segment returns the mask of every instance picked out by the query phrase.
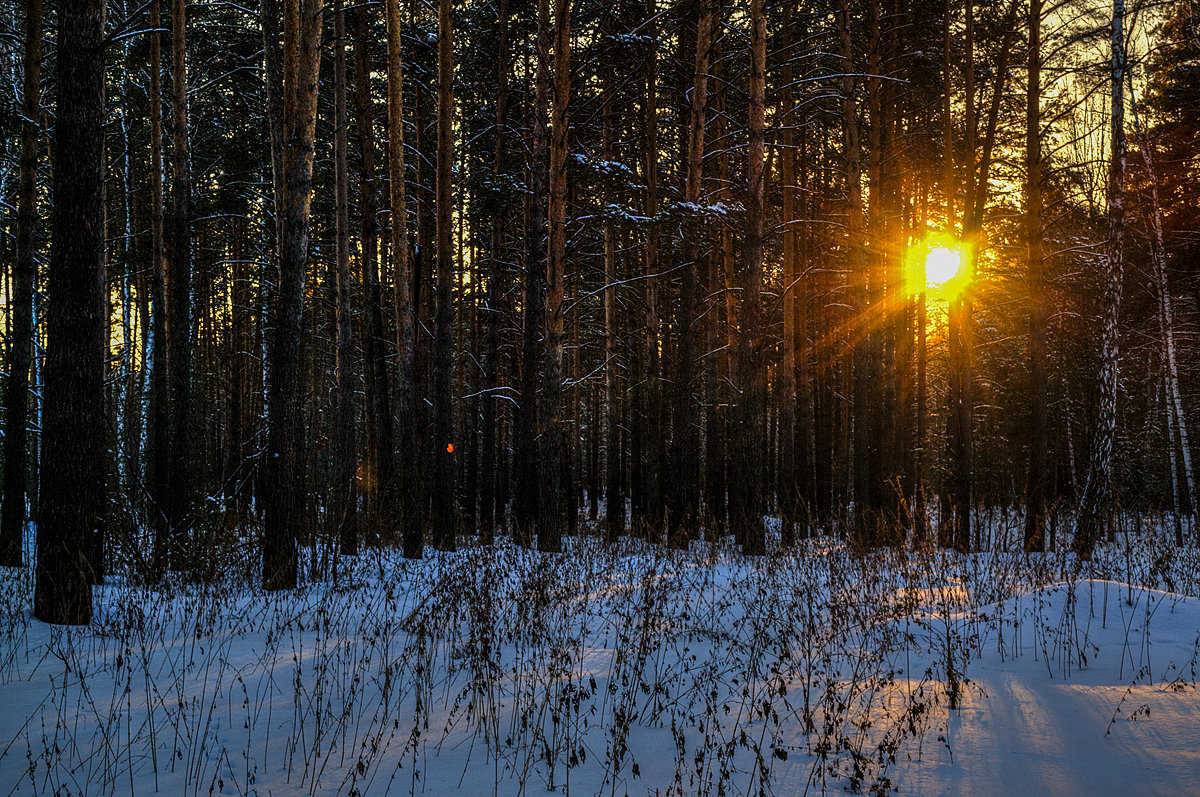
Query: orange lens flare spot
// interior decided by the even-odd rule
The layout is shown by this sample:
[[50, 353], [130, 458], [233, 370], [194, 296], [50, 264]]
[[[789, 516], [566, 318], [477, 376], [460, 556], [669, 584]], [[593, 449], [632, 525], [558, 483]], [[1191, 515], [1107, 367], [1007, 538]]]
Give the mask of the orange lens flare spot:
[[454, 453], [454, 444], [452, 443], [448, 443], [446, 447], [446, 449], [447, 453], [452, 454]]

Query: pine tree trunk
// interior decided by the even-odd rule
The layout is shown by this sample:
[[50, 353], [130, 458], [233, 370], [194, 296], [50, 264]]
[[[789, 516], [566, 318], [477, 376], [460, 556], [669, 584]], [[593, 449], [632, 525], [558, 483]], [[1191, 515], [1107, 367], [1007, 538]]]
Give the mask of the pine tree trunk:
[[542, 390], [543, 442], [541, 459], [545, 469], [542, 481], [543, 493], [538, 540], [539, 551], [561, 552], [563, 519], [561, 492], [564, 440], [562, 384], [563, 379], [564, 287], [566, 260], [567, 178], [566, 172], [571, 78], [570, 23], [570, 0], [555, 0], [554, 95], [552, 110], [548, 220], [549, 228], [549, 249], [546, 296], [545, 377]]
[[[605, 287], [603, 294], [604, 324], [605, 379], [606, 481], [605, 492], [606, 502], [605, 538], [608, 543], [615, 543], [625, 531], [625, 499], [621, 488], [622, 476], [620, 452], [620, 409], [618, 401], [620, 363], [618, 349], [619, 330], [617, 305], [616, 234], [612, 218], [605, 218], [603, 225]], [[615, 154], [613, 138], [613, 111], [614, 77], [610, 59], [603, 76], [602, 114], [602, 152], [605, 163], [613, 161]], [[602, 35], [612, 35], [606, 28]]]
[[[793, 224], [796, 219], [796, 186], [794, 118], [793, 69], [790, 57], [783, 70], [784, 87], [780, 97], [780, 118], [782, 122], [780, 157], [782, 201], [783, 247], [782, 295], [781, 299], [782, 333], [777, 389], [779, 396], [779, 470], [777, 482], [777, 499], [781, 516], [781, 543], [785, 549], [795, 545], [798, 489], [796, 467], [796, 295], [799, 278], [797, 263], [797, 234]], [[784, 50], [790, 50], [793, 29], [790, 5], [785, 5], [783, 25], [785, 32]]]
[[[1164, 371], [1166, 399], [1168, 403], [1168, 417], [1178, 439], [1182, 462], [1187, 504], [1190, 510], [1189, 524], [1194, 534], [1200, 533], [1200, 525], [1196, 521], [1196, 494], [1186, 417], [1181, 396], [1176, 341], [1176, 329], [1166, 256], [1163, 228], [1163, 217], [1152, 141], [1141, 128], [1136, 101], [1131, 89], [1131, 104], [1136, 136], [1146, 173], [1151, 202], [1150, 224], [1151, 230], [1151, 256], [1155, 286], [1158, 296], [1158, 310]], [[1175, 480], [1176, 470], [1172, 455], [1171, 477]]]
[[543, 485], [550, 473], [538, 453], [545, 420], [538, 399], [538, 388], [544, 350], [542, 339], [545, 330], [546, 292], [546, 239], [545, 156], [547, 136], [545, 110], [549, 105], [551, 31], [549, 0], [538, 0], [535, 86], [528, 165], [529, 191], [527, 195], [524, 311], [522, 339], [522, 382], [514, 466], [516, 473], [514, 516], [514, 537], [519, 545], [530, 546], [539, 531], [544, 502]]
[[[500, 385], [501, 316], [500, 303], [502, 295], [501, 283], [505, 278], [503, 259], [505, 213], [498, 196], [493, 209], [489, 254], [484, 365], [485, 390], [482, 396], [482, 430], [480, 476], [480, 542], [484, 545], [492, 544], [496, 527], [497, 465], [498, 389]], [[508, 36], [509, 0], [499, 0], [497, 60], [496, 65], [496, 97], [492, 178], [497, 187], [503, 179], [507, 128], [509, 53]]]
[[1112, 459], [1116, 430], [1116, 409], [1119, 354], [1119, 315], [1122, 290], [1124, 235], [1124, 179], [1126, 156], [1126, 142], [1124, 128], [1124, 0], [1114, 0], [1111, 30], [1111, 108], [1110, 163], [1107, 191], [1108, 211], [1108, 237], [1105, 261], [1105, 282], [1102, 315], [1100, 373], [1098, 382], [1097, 417], [1092, 440], [1089, 469], [1079, 512], [1073, 549], [1085, 560], [1090, 559], [1095, 545], [1101, 535], [1111, 530], [1114, 505], [1112, 478]]
[[1030, 382], [1031, 386], [1030, 445], [1030, 461], [1026, 489], [1026, 510], [1024, 544], [1026, 552], [1044, 551], [1047, 514], [1048, 446], [1048, 409], [1046, 367], [1047, 349], [1047, 286], [1043, 261], [1040, 115], [1041, 95], [1040, 76], [1041, 0], [1031, 0], [1028, 19], [1029, 31], [1028, 80], [1026, 114], [1026, 150], [1025, 223], [1027, 243], [1030, 299]]
[[336, 346], [337, 393], [335, 417], [335, 451], [333, 495], [331, 510], [334, 527], [342, 555], [357, 555], [358, 545], [356, 472], [357, 454], [355, 429], [356, 409], [355, 393], [357, 380], [355, 371], [350, 261], [346, 87], [345, 15], [341, 0], [335, 0], [334, 18], [335, 28], [334, 129], [336, 289], [337, 293], [336, 316], [337, 337]]
[[456, 548], [455, 527], [457, 517], [455, 436], [453, 383], [455, 339], [452, 325], [453, 315], [452, 292], [454, 268], [451, 246], [453, 212], [452, 185], [453, 141], [453, 97], [452, 0], [439, 0], [438, 67], [438, 127], [436, 190], [437, 294], [436, 298], [434, 372], [434, 436], [435, 480], [433, 496], [434, 527], [433, 542], [437, 550], [452, 551]]
[[[697, 392], [696, 365], [699, 336], [703, 330], [699, 322], [698, 278], [700, 253], [697, 230], [685, 231], [679, 293], [677, 371], [673, 393], [674, 435], [672, 448], [674, 455], [668, 530], [668, 544], [674, 548], [686, 548], [689, 538], [696, 536], [698, 519], [698, 500], [701, 490], [699, 471], [699, 410], [695, 398]], [[693, 215], [697, 215], [702, 186], [707, 97], [708, 67], [713, 15], [710, 1], [701, 4], [697, 23], [694, 66], [687, 140], [687, 168], [683, 200]]]
[[872, 476], [877, 471], [873, 466], [878, 458], [878, 442], [872, 439], [870, 393], [876, 386], [870, 383], [871, 371], [871, 348], [865, 331], [869, 314], [869, 282], [863, 226], [863, 203], [861, 185], [861, 156], [855, 91], [854, 58], [848, 0], [841, 0], [839, 14], [840, 41], [842, 60], [842, 116], [845, 155], [847, 162], [846, 190], [847, 196], [848, 271], [853, 284], [851, 289], [853, 322], [857, 331], [855, 344], [852, 351], [853, 405], [852, 436], [853, 450], [854, 538], [861, 544], [873, 537], [875, 518], [871, 509], [878, 504]]
[[47, 335], [42, 436], [42, 460], [33, 616], [49, 623], [85, 625], [92, 617], [92, 585], [102, 563], [92, 556], [104, 513], [106, 443], [103, 376], [107, 339], [104, 288], [103, 190], [104, 186], [104, 0], [78, 0], [58, 8], [57, 67], [58, 102], [54, 139], [55, 165], [52, 190], [52, 234], [48, 282]]
[[405, 166], [402, 37], [399, 0], [387, 0], [388, 78], [388, 149], [391, 225], [390, 249], [392, 266], [394, 308], [396, 313], [397, 387], [399, 426], [398, 444], [399, 460], [396, 475], [398, 485], [380, 485], [397, 501], [405, 557], [416, 560], [423, 555], [424, 539], [422, 527], [422, 492], [419, 473], [418, 417], [415, 381], [415, 310], [411, 290], [414, 280], [409, 255]]
[[153, 0], [150, 11], [150, 24], [153, 31], [150, 35], [151, 78], [150, 99], [151, 176], [152, 304], [151, 367], [149, 406], [150, 426], [150, 515], [155, 534], [153, 560], [155, 574], [160, 573], [167, 563], [169, 544], [168, 504], [169, 500], [170, 436], [169, 373], [170, 369], [167, 332], [166, 265], [164, 250], [164, 203], [162, 146], [161, 25], [159, 0]]
[[21, 151], [18, 195], [16, 257], [13, 269], [10, 340], [4, 414], [4, 471], [3, 504], [0, 513], [0, 566], [20, 567], [23, 562], [23, 540], [26, 517], [29, 372], [33, 339], [33, 296], [36, 273], [37, 181], [41, 84], [41, 68], [43, 25], [42, 0], [27, 0], [25, 6]]
[[[642, 527], [637, 530], [644, 539], [658, 542], [663, 534], [663, 517], [661, 473], [663, 433], [660, 375], [660, 345], [658, 299], [659, 239], [657, 226], [651, 221], [645, 232], [643, 262], [645, 314], [642, 345], [645, 364], [641, 382], [641, 414], [639, 418], [640, 440], [642, 450], [639, 465], [642, 476], [643, 514]], [[657, 11], [656, 0], [647, 0], [647, 18], [648, 34], [653, 41], [646, 61], [644, 114], [645, 120], [645, 215], [653, 220], [659, 211], [658, 182], [658, 91], [657, 42], [654, 38]]]
[[170, 432], [171, 444], [167, 512], [172, 537], [170, 563], [172, 570], [181, 570], [188, 566], [191, 555], [188, 529], [191, 487], [191, 418], [190, 393], [192, 349], [191, 286], [192, 258], [190, 169], [189, 165], [186, 36], [186, 0], [173, 0], [171, 28], [172, 50], [172, 243], [168, 274], [167, 297], [170, 304], [167, 332], [169, 350], [170, 404]]
[[392, 521], [387, 512], [392, 508], [384, 497], [394, 478], [394, 453], [387, 359], [389, 344], [385, 337], [382, 311], [383, 303], [379, 274], [379, 229], [376, 217], [378, 202], [373, 101], [370, 82], [371, 67], [368, 50], [370, 41], [366, 9], [353, 10], [355, 81], [355, 112], [361, 162], [359, 198], [365, 326], [363, 338], [367, 432], [367, 490], [370, 503], [368, 511], [385, 526]]
[[231, 296], [232, 308], [232, 375], [230, 397], [230, 433], [229, 456], [225, 477], [228, 483], [238, 522], [242, 525], [248, 521], [250, 501], [246, 468], [252, 457], [254, 435], [255, 373], [261, 370], [255, 354], [254, 314], [257, 302], [252, 285], [249, 260], [245, 255], [244, 244], [247, 222], [245, 217], [235, 217], [231, 224], [231, 236], [234, 246]]
[[763, 358], [761, 294], [763, 275], [763, 243], [766, 170], [765, 165], [765, 68], [766, 30], [762, 0], [751, 0], [751, 55], [746, 238], [742, 280], [741, 325], [737, 349], [738, 428], [733, 437], [738, 448], [738, 474], [732, 485], [731, 515], [735, 533], [742, 542], [744, 554], [749, 555], [765, 554], [765, 529], [762, 516], [762, 493], [766, 376]]
[[303, 307], [309, 239], [317, 96], [324, 0], [287, 0], [284, 21], [283, 73], [284, 123], [282, 230], [273, 328], [268, 347], [269, 393], [268, 397], [266, 471], [263, 487], [264, 518], [263, 585], [268, 591], [295, 588], [298, 575], [296, 535], [303, 518], [302, 452], [300, 442], [302, 429], [301, 338], [303, 331]]

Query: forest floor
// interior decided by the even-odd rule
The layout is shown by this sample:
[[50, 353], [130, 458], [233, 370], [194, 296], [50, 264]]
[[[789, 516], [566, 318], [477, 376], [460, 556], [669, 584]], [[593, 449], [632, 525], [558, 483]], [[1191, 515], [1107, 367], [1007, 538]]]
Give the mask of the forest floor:
[[588, 536], [571, 541], [567, 555], [543, 555], [506, 544], [406, 561], [390, 550], [373, 550], [339, 563], [336, 577], [277, 595], [238, 584], [141, 586], [116, 577], [96, 591], [96, 617], [88, 628], [51, 627], [30, 618], [30, 570], [0, 569], [0, 794], [352, 794], [589, 795], [811, 794], [849, 790], [909, 794], [1182, 794], [1200, 779], [1198, 660], [1200, 634], [1200, 552], [1149, 533], [1107, 544], [1088, 565], [1068, 555], [1006, 553], [1018, 523], [992, 520], [996, 552], [971, 555], [885, 551], [856, 556], [835, 540], [814, 540], [758, 560], [743, 558], [728, 543], [673, 552], [629, 542], [610, 549]]

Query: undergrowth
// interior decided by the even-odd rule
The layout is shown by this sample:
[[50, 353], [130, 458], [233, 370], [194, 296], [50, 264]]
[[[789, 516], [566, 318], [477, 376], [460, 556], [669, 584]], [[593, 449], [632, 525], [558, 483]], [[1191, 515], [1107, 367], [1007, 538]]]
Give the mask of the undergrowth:
[[[917, 751], [971, 688], [971, 663], [987, 645], [1007, 657], [1031, 649], [1053, 675], [1088, 666], [1090, 623], [1117, 621], [1104, 601], [1135, 600], [1134, 585], [1197, 595], [1198, 554], [1145, 533], [1102, 548], [1087, 566], [1064, 554], [913, 552], [888, 549], [857, 555], [835, 540], [811, 540], [760, 559], [743, 558], [728, 545], [698, 544], [683, 553], [630, 541], [608, 548], [591, 536], [574, 539], [565, 555], [545, 555], [507, 544], [408, 561], [382, 548], [336, 563], [336, 577], [283, 594], [264, 594], [236, 575], [208, 586], [169, 580], [153, 587], [118, 578], [97, 589], [97, 619], [86, 629], [49, 627], [29, 619], [30, 571], [0, 569], [0, 688], [23, 712], [15, 736], [0, 739], [0, 794], [238, 793], [373, 794], [462, 789], [466, 792], [695, 795], [816, 793], [826, 789], [887, 792], [896, 758]], [[1149, 678], [1131, 639], [1129, 678]], [[1175, 675], [1175, 684], [1194, 683], [1195, 658]], [[1092, 578], [1123, 583], [1098, 597]], [[1051, 608], [1053, 590], [1065, 591], [1067, 611]], [[1089, 602], [1088, 613], [1071, 611], [1080, 600]], [[1004, 539], [998, 524], [988, 538]]]

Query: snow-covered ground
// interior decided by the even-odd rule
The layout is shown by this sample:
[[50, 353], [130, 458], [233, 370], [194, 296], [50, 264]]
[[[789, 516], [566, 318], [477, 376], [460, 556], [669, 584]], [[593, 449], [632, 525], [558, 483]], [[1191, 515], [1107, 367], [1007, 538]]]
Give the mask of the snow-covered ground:
[[339, 578], [275, 596], [231, 583], [205, 587], [171, 584], [154, 589], [115, 581], [96, 590], [97, 619], [85, 629], [54, 628], [29, 619], [30, 572], [0, 569], [0, 794], [543, 794], [796, 794], [896, 788], [901, 794], [1186, 794], [1200, 781], [1200, 696], [1196, 688], [1200, 622], [1200, 554], [1155, 540], [1110, 546], [1089, 566], [1062, 555], [909, 553], [885, 551], [857, 557], [834, 541], [812, 541], [792, 552], [755, 560], [699, 545], [684, 555], [628, 543], [613, 551], [586, 537], [558, 557], [507, 546], [430, 555], [416, 563], [377, 550], [344, 565]]

